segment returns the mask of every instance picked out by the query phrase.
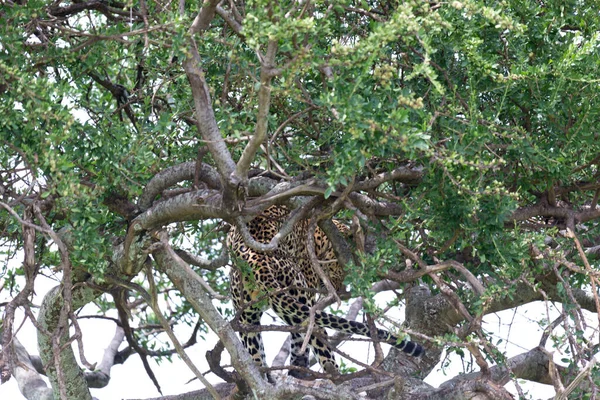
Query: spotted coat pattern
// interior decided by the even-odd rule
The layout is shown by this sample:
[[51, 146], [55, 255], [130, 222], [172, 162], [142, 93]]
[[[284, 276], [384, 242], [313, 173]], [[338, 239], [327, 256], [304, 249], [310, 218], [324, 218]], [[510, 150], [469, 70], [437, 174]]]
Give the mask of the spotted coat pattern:
[[[240, 313], [240, 323], [247, 325], [260, 325], [261, 314], [269, 307], [289, 325], [296, 326], [306, 323], [309, 318], [310, 309], [316, 299], [316, 294], [302, 288], [323, 289], [324, 285], [310, 262], [306, 246], [308, 227], [308, 221], [304, 220], [299, 222], [290, 234], [280, 242], [277, 250], [270, 253], [259, 252], [248, 247], [237, 230], [233, 227], [228, 234], [228, 243], [235, 266], [231, 271], [231, 293], [236, 312]], [[249, 222], [247, 226], [254, 239], [262, 243], [269, 243], [288, 216], [289, 209], [279, 206], [272, 206]], [[323, 231], [317, 227], [315, 234], [315, 252], [324, 271], [335, 288], [339, 290], [342, 286], [345, 274], [343, 268], [337, 261], [331, 244]], [[371, 337], [371, 332], [367, 325], [323, 312], [317, 311], [314, 319], [321, 337], [326, 337], [323, 328], [328, 328], [347, 333]], [[338, 373], [338, 366], [333, 355], [333, 350], [328, 343], [315, 335], [310, 335], [309, 344], [323, 369], [329, 373]], [[240, 335], [243, 343], [256, 363], [266, 367], [263, 342], [260, 332], [242, 332]], [[424, 352], [422, 346], [411, 341], [401, 340], [386, 330], [376, 329], [378, 341], [389, 343], [410, 355], [419, 356]], [[308, 367], [308, 355], [299, 353], [305, 337], [299, 333], [292, 333], [291, 348], [291, 364], [300, 367]], [[290, 374], [297, 377], [304, 376], [295, 368]], [[345, 226], [337, 224], [342, 231], [347, 230]]]

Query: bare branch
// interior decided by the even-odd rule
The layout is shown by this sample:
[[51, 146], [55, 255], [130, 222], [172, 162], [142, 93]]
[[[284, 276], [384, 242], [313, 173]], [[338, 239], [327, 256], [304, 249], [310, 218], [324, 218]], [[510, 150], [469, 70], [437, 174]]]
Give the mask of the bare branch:
[[77, 3], [66, 6], [52, 5], [48, 10], [50, 15], [57, 17], [66, 17], [89, 10], [97, 10], [111, 20], [124, 19], [130, 20], [134, 17], [136, 21], [141, 21], [141, 16], [138, 10], [120, 8], [111, 6], [106, 2], [92, 0], [87, 2]]
[[[578, 211], [558, 206], [552, 206], [543, 202], [534, 205], [520, 208], [513, 212], [512, 216], [505, 223], [512, 226], [517, 221], [523, 221], [535, 217], [554, 217], [563, 219], [567, 221], [587, 222], [593, 219], [600, 218], [600, 209], [589, 209]], [[571, 230], [574, 230], [574, 226], [570, 226]]]
[[[151, 207], [153, 201], [161, 192], [182, 181], [186, 180], [191, 181], [195, 179], [196, 169], [196, 162], [188, 162], [173, 166], [162, 171], [155, 175], [148, 183], [138, 201], [138, 205], [143, 212]], [[202, 162], [198, 175], [198, 179], [206, 184], [209, 189], [221, 189], [221, 184], [218, 174], [212, 167]]]
[[204, 2], [200, 11], [195, 18], [190, 28], [190, 33], [193, 34], [199, 33], [209, 28], [210, 23], [214, 17], [217, 5], [221, 0], [209, 0]]
[[[491, 367], [488, 371], [489, 379], [502, 386], [509, 382], [511, 378], [511, 372], [518, 378], [546, 384], [551, 384], [550, 373], [548, 367], [548, 363], [552, 358], [551, 354], [546, 352], [541, 347], [537, 347], [529, 351], [508, 359], [505, 365], [498, 365]], [[446, 382], [440, 386], [440, 391], [450, 388], [459, 381], [481, 379], [483, 374], [479, 372], [460, 375]]]
[[214, 307], [211, 299], [205, 292], [198, 280], [198, 275], [168, 247], [162, 246], [154, 250], [153, 255], [158, 264], [160, 270], [165, 273], [182, 294], [190, 303], [194, 309], [198, 313], [214, 332], [218, 334], [231, 357], [232, 362], [235, 368], [245, 379], [251, 389], [261, 398], [274, 398], [272, 389], [262, 377], [257, 367], [231, 327]]
[[234, 32], [234, 33], [242, 38], [244, 38], [244, 36], [242, 32], [242, 25], [236, 21], [234, 17], [229, 14], [226, 10], [219, 6], [216, 7], [216, 12], [227, 24]]
[[[401, 272], [386, 272], [385, 277], [394, 281], [404, 283], [411, 282], [427, 274], [440, 272], [451, 268], [455, 269], [463, 274], [477, 295], [481, 295], [485, 293], [485, 288], [477, 278], [460, 263], [454, 260], [447, 260], [434, 265], [428, 265], [424, 264], [420, 269], [416, 270], [407, 269]], [[407, 251], [410, 251], [398, 242], [396, 244]], [[404, 254], [415, 254], [411, 252], [407, 253]]]
[[[63, 347], [65, 343], [70, 343], [68, 336], [68, 328], [60, 329], [66, 317], [63, 317], [65, 300], [60, 285], [48, 292], [44, 297], [39, 314], [38, 322], [45, 330], [55, 334], [50, 336], [38, 331], [38, 344], [41, 358], [46, 366], [46, 371], [53, 388], [57, 390], [62, 386], [70, 398], [86, 399], [91, 400], [91, 396], [84, 376], [78, 364], [73, 351], [70, 345]], [[69, 305], [71, 309], [76, 309], [86, 304], [98, 295], [96, 291], [79, 285], [72, 293], [72, 304]], [[59, 384], [59, 372], [69, 379], [68, 385]], [[55, 332], [59, 332], [61, 336], [56, 336]]]
[[424, 172], [422, 168], [411, 168], [403, 166], [388, 172], [381, 173], [372, 178], [357, 182], [352, 187], [353, 191], [364, 191], [376, 188], [383, 183], [390, 181], [400, 181], [410, 183], [417, 183], [422, 179]]
[[223, 244], [221, 254], [217, 258], [210, 260], [188, 252], [181, 249], [175, 249], [175, 251], [183, 260], [189, 264], [200, 267], [204, 269], [210, 270], [214, 271], [221, 267], [225, 266], [229, 261], [228, 253], [227, 249], [226, 244]]
[[136, 218], [131, 224], [134, 231], [148, 230], [166, 225], [173, 222], [201, 219], [214, 218], [218, 218], [227, 219], [221, 207], [222, 196], [220, 192], [206, 189], [202, 189], [183, 194], [159, 203]]
[[12, 373], [19, 384], [19, 388], [24, 397], [29, 400], [54, 400], [53, 388], [49, 388], [45, 381], [44, 381], [31, 362], [30, 357], [24, 346], [20, 343], [16, 337], [14, 337], [9, 348], [3, 347], [6, 352], [10, 348], [14, 352], [16, 359]]
[[275, 66], [275, 57], [277, 50], [277, 40], [270, 40], [268, 44], [266, 56], [261, 61], [261, 65], [260, 88], [258, 94], [258, 107], [257, 120], [254, 134], [246, 146], [236, 166], [236, 172], [237, 176], [244, 180], [247, 179], [247, 173], [256, 153], [266, 138], [268, 125], [268, 119], [271, 97], [271, 83], [273, 76], [272, 70]]
[[[6, 382], [11, 377], [11, 372], [15, 367], [14, 365], [15, 361], [13, 352], [11, 350], [11, 342], [13, 339], [13, 326], [16, 308], [20, 306], [26, 305], [28, 298], [33, 292], [35, 279], [38, 273], [38, 268], [35, 262], [35, 233], [34, 224], [31, 222], [33, 215], [31, 208], [27, 208], [24, 213], [24, 217], [22, 226], [23, 236], [23, 250], [24, 256], [23, 265], [26, 280], [24, 288], [9, 302], [5, 308], [5, 313], [2, 326], [2, 345], [0, 353], [0, 384]], [[9, 211], [18, 217], [15, 211], [8, 207]]]
[[125, 335], [123, 330], [121, 327], [117, 326], [113, 337], [107, 348], [106, 348], [101, 362], [93, 372], [85, 372], [85, 378], [90, 388], [101, 388], [107, 386], [110, 380], [110, 371], [115, 363], [115, 358], [118, 352], [119, 347], [123, 341]]
[[[190, 43], [188, 56], [183, 63], [183, 66], [189, 81], [194, 101], [196, 117], [196, 125], [202, 137], [215, 160], [216, 165], [223, 182], [227, 182], [236, 187], [238, 183], [231, 174], [235, 171], [235, 164], [217, 125], [211, 100], [210, 91], [203, 72], [201, 68], [201, 58], [196, 44], [193, 38], [193, 35], [207, 29], [215, 13], [219, 0], [209, 0], [201, 9], [190, 28], [190, 33], [192, 37], [189, 42]], [[234, 181], [229, 182], [230, 178]]]

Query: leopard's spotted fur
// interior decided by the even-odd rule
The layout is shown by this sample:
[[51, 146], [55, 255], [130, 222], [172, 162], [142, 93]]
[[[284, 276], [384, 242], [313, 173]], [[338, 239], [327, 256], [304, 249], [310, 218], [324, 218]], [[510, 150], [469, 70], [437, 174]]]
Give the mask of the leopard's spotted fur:
[[[316, 296], [314, 292], [302, 290], [302, 288], [323, 289], [324, 285], [309, 260], [306, 244], [308, 221], [304, 220], [297, 224], [293, 231], [285, 239], [280, 242], [277, 250], [271, 253], [263, 253], [249, 248], [235, 228], [231, 229], [228, 236], [228, 244], [233, 257], [235, 266], [231, 272], [231, 291], [235, 310], [240, 313], [240, 323], [250, 325], [260, 325], [260, 319], [263, 311], [270, 306], [280, 318], [290, 325], [301, 325], [309, 318], [310, 307], [314, 304]], [[262, 243], [269, 243], [288, 216], [289, 209], [279, 206], [272, 206], [247, 224], [250, 233], [254, 239]], [[341, 289], [345, 274], [341, 265], [337, 262], [331, 243], [321, 229], [317, 228], [315, 234], [315, 252], [325, 272], [336, 289]], [[318, 327], [334, 329], [346, 333], [370, 337], [371, 333], [367, 325], [318, 311], [315, 315], [315, 322]], [[332, 349], [327, 342], [312, 334], [309, 343], [323, 369], [329, 373], [335, 373], [339, 370]], [[240, 335], [245, 346], [257, 364], [266, 366], [263, 344], [260, 332], [245, 332]], [[377, 329], [377, 340], [391, 344], [409, 354], [420, 357], [424, 349], [419, 344], [405, 340], [400, 341], [396, 336], [383, 329]], [[303, 367], [308, 367], [308, 356], [299, 352], [304, 339], [302, 334], [292, 332], [291, 365]], [[299, 377], [303, 376], [296, 370], [292, 370], [289, 374]], [[268, 300], [261, 302], [255, 301], [263, 297]], [[339, 224], [340, 229], [348, 229]]]

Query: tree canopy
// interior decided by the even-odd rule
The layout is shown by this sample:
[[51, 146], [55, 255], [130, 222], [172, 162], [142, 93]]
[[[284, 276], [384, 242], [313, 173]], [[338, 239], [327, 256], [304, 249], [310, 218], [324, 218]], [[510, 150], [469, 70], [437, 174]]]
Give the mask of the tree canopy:
[[[558, 398], [597, 398], [600, 376], [593, 357], [598, 352], [600, 219], [600, 98], [600, 15], [596, 2], [587, 0], [340, 1], [140, 1], [86, 0], [81, 1], [3, 0], [0, 10], [0, 232], [4, 262], [0, 268], [0, 294], [8, 299], [2, 306], [0, 374], [3, 381], [17, 378], [27, 399], [91, 399], [89, 388], [106, 386], [112, 366], [137, 353], [145, 360], [178, 354], [207, 389], [178, 398], [220, 398], [234, 393], [239, 398], [396, 398], [400, 399], [511, 398], [505, 385], [525, 380], [554, 385]], [[273, 205], [285, 205], [325, 230], [346, 270], [346, 291], [322, 293], [322, 298], [363, 303], [365, 319], [409, 336], [426, 348], [426, 356], [414, 360], [392, 349], [385, 355], [377, 343], [374, 363], [335, 377], [316, 370], [313, 376], [332, 380], [329, 385], [316, 386], [285, 379], [272, 386], [235, 336], [242, 329], [228, 305], [228, 258], [224, 239], [229, 225], [243, 231], [245, 221]], [[484, 316], [541, 300], [560, 310], [558, 319], [538, 321], [544, 332], [538, 346], [508, 358], [482, 325]], [[101, 315], [118, 315], [114, 353], [107, 363], [94, 367], [72, 349], [83, 340], [76, 310], [94, 301]], [[221, 342], [207, 354], [212, 373], [226, 383], [211, 384], [184, 354], [199, 332], [215, 331]], [[423, 381], [448, 352], [474, 359], [473, 373], [453, 377], [436, 389]], [[18, 342], [14, 315], [21, 308], [37, 326], [40, 360], [33, 356], [35, 344]], [[35, 279], [42, 274], [56, 277], [60, 283], [45, 295], [39, 309], [31, 303]], [[193, 339], [174, 336], [173, 325], [195, 325]], [[380, 291], [392, 291], [394, 301], [383, 308], [372, 299]], [[405, 305], [405, 321], [386, 317], [388, 308]], [[351, 228], [351, 239], [339, 233], [330, 219], [335, 218]], [[246, 244], [269, 252], [276, 248], [278, 241]], [[146, 333], [157, 329], [170, 337], [166, 345]], [[231, 367], [220, 361], [223, 350], [231, 356]], [[285, 374], [284, 362], [272, 369]], [[48, 375], [50, 388], [39, 376]]]

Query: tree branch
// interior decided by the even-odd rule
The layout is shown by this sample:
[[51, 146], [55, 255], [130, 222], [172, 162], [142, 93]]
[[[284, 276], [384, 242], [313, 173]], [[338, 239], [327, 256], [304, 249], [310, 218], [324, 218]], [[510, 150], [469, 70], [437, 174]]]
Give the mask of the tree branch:
[[299, 221], [306, 218], [312, 209], [320, 199], [316, 198], [315, 197], [299, 208], [291, 212], [286, 221], [281, 226], [277, 232], [268, 243], [262, 243], [254, 239], [250, 233], [245, 221], [242, 217], [237, 217], [235, 221], [235, 228], [247, 245], [253, 250], [265, 253], [275, 251], [278, 246], [280, 241], [284, 239], [296, 226]]
[[[505, 365], [497, 365], [489, 368], [487, 378], [498, 384], [503, 386], [510, 381], [512, 373], [517, 378], [551, 385], [552, 383], [549, 370], [548, 365], [551, 360], [551, 354], [539, 347], [537, 347], [529, 351], [518, 355], [507, 360]], [[473, 380], [478, 380], [483, 377], [481, 371], [468, 374], [460, 375], [444, 383], [440, 387], [440, 393], [455, 385], [458, 381]], [[565, 368], [559, 367], [562, 373], [566, 372]]]
[[[64, 321], [61, 317], [65, 300], [60, 286], [56, 286], [45, 295], [40, 310], [38, 322], [45, 331], [52, 333], [50, 336], [38, 330], [38, 344], [41, 358], [46, 366], [46, 372], [57, 397], [59, 388], [63, 388], [64, 392], [60, 397], [64, 396], [68, 398], [87, 399], [92, 400], [84, 375], [78, 364], [71, 346], [65, 344], [70, 343], [68, 327], [63, 327]], [[99, 293], [89, 288], [79, 287], [72, 292], [72, 309], [77, 309], [93, 300]], [[68, 382], [59, 382], [61, 372], [63, 377], [68, 378]], [[55, 332], [60, 332], [60, 336], [55, 336]], [[56, 345], [60, 345], [58, 351]]]
[[226, 10], [219, 6], [216, 7], [216, 12], [227, 24], [234, 32], [237, 35], [242, 38], [246, 38], [242, 32], [242, 25], [235, 20]]
[[109, 345], [105, 350], [101, 363], [93, 372], [85, 372], [85, 378], [87, 383], [90, 388], [104, 388], [110, 381], [110, 371], [115, 363], [115, 358], [118, 352], [118, 349], [122, 342], [125, 336], [123, 329], [117, 325], [115, 333]]
[[[544, 202], [539, 202], [537, 204], [517, 209], [513, 213], [507, 220], [506, 224], [510, 226], [514, 225], [514, 222], [521, 221], [540, 216], [543, 217], [552, 217], [564, 219], [568, 221], [586, 222], [595, 219], [600, 218], [600, 209], [591, 209], [578, 211], [558, 206], [552, 206]], [[573, 225], [570, 229], [575, 230]]]
[[201, 189], [176, 196], [155, 205], [144, 213], [139, 215], [131, 224], [134, 231], [148, 230], [166, 225], [170, 223], [184, 221], [213, 218], [221, 218], [232, 222], [233, 216], [227, 216], [221, 207], [222, 197], [221, 192], [207, 189]]
[[257, 120], [254, 134], [244, 149], [236, 168], [236, 175], [245, 182], [249, 167], [257, 151], [267, 136], [268, 120], [271, 96], [271, 83], [273, 76], [273, 71], [277, 49], [277, 40], [269, 40], [267, 47], [267, 52], [264, 60], [260, 60], [261, 64], [260, 87], [258, 93], [258, 109]]
[[215, 118], [211, 100], [210, 91], [203, 72], [200, 66], [202, 65], [200, 56], [195, 42], [193, 38], [195, 34], [207, 29], [215, 13], [216, 7], [220, 0], [209, 0], [202, 8], [196, 17], [190, 28], [190, 34], [192, 37], [189, 42], [188, 57], [183, 61], [183, 66], [189, 81], [194, 101], [197, 127], [210, 152], [214, 159], [223, 183], [227, 182], [230, 185], [235, 187], [238, 183], [231, 174], [235, 171], [235, 164], [225, 142], [222, 137]]
[[31, 361], [28, 353], [16, 337], [13, 337], [11, 344], [8, 348], [4, 347], [4, 351], [14, 351], [16, 358], [12, 373], [17, 381], [21, 392], [27, 400], [54, 400], [53, 389], [49, 387], [36, 370]]
[[[192, 161], [175, 165], [164, 170], [156, 174], [146, 185], [142, 194], [138, 200], [138, 205], [143, 212], [151, 207], [152, 203], [157, 196], [165, 190], [178, 183], [186, 180], [191, 181], [195, 180], [196, 170], [196, 162]], [[217, 190], [221, 188], [221, 183], [219, 177], [214, 168], [204, 163], [202, 163], [198, 173], [198, 179], [206, 184], [208, 188]]]
[[160, 271], [165, 273], [182, 294], [190, 303], [194, 309], [214, 332], [219, 336], [230, 355], [234, 367], [244, 378], [251, 390], [260, 398], [274, 398], [272, 389], [262, 377], [257, 367], [229, 324], [223, 319], [221, 315], [215, 308], [210, 297], [206, 293], [200, 283], [198, 275], [168, 246], [161, 246], [152, 252]]

